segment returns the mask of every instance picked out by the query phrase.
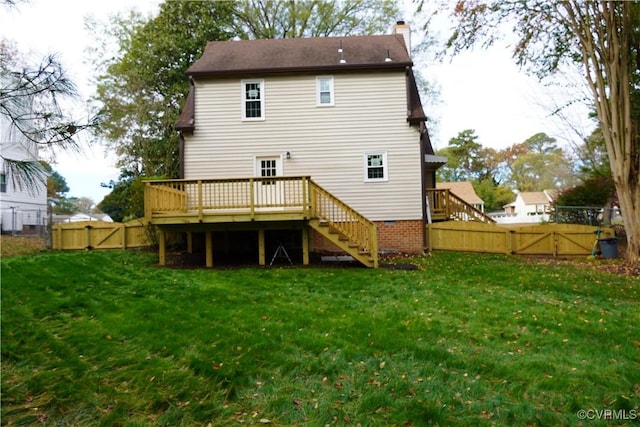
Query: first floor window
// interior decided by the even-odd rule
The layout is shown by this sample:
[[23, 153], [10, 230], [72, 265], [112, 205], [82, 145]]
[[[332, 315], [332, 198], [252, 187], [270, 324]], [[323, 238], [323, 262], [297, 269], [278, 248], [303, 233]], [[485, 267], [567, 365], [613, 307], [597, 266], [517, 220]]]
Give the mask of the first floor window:
[[243, 120], [264, 120], [264, 81], [260, 80], [254, 81], [242, 81], [242, 116]]
[[265, 160], [260, 160], [261, 163], [260, 168], [260, 175], [263, 177], [269, 177], [276, 176], [277, 174], [277, 164], [275, 159], [263, 159]]
[[365, 174], [364, 181], [388, 181], [387, 152], [381, 152], [379, 153], [369, 153], [365, 154]]
[[[280, 176], [282, 174], [280, 160], [278, 157], [271, 157], [267, 158], [265, 157], [263, 158], [256, 158], [256, 175], [263, 178]], [[272, 180], [265, 179], [261, 181], [263, 185], [270, 185], [276, 182]]]
[[6, 175], [4, 174], [0, 174], [0, 191], [1, 193], [5, 193], [7, 192], [7, 188]]

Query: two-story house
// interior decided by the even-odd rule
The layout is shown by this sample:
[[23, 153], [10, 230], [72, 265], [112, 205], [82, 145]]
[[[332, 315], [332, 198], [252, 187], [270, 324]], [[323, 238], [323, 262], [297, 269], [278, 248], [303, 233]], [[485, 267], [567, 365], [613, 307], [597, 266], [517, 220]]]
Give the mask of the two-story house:
[[[209, 42], [201, 58], [186, 71], [191, 83], [191, 89], [176, 127], [180, 133], [182, 180], [147, 183], [146, 218], [162, 231], [174, 230], [205, 234], [207, 265], [211, 265], [216, 232], [235, 230], [256, 234], [259, 262], [263, 265], [270, 256], [264, 230], [293, 228], [300, 231], [304, 263], [308, 262], [308, 251], [341, 248], [370, 267], [377, 265], [377, 251], [387, 249], [412, 253], [422, 253], [425, 244], [426, 188], [435, 188], [435, 170], [447, 160], [433, 154], [411, 61], [409, 27], [400, 21], [389, 35]], [[164, 261], [161, 235], [160, 264]]]
[[557, 197], [557, 190], [545, 190], [540, 192], [519, 192], [516, 197], [515, 201], [503, 206], [505, 210], [504, 215], [495, 215], [494, 217], [498, 223], [537, 223], [550, 220], [550, 216], [554, 199]]

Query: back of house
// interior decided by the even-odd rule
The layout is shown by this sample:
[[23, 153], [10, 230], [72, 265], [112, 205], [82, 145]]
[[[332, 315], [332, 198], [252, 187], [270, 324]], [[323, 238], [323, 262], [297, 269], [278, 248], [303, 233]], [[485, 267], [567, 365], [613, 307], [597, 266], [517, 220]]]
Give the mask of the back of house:
[[[425, 168], [424, 156], [433, 153], [425, 123], [426, 119], [420, 100], [409, 53], [408, 27], [401, 21], [390, 35], [209, 42], [202, 56], [187, 71], [192, 86], [176, 127], [181, 135], [181, 172], [184, 179], [236, 178], [282, 176], [306, 176], [377, 225], [380, 248], [417, 253], [424, 248], [424, 190], [428, 172]], [[321, 239], [316, 239], [314, 245], [321, 248]]]

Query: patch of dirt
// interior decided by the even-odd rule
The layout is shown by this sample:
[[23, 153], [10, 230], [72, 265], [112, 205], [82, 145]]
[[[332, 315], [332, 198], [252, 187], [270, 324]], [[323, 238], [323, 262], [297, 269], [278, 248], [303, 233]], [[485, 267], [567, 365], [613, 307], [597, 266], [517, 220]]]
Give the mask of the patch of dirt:
[[37, 237], [11, 236], [6, 235], [2, 235], [0, 238], [0, 253], [2, 257], [7, 257], [14, 256], [35, 254], [46, 250], [46, 248], [44, 239]]
[[603, 270], [614, 274], [618, 274], [630, 276], [635, 277], [640, 277], [640, 265], [631, 265], [626, 263], [624, 264], [597, 265], [595, 267], [600, 270]]
[[530, 262], [547, 265], [572, 265], [581, 268], [588, 268], [608, 272], [612, 274], [624, 275], [631, 277], [640, 277], [640, 265], [633, 265], [629, 263], [624, 259], [608, 259], [597, 257], [594, 259], [572, 258], [562, 258], [534, 257], [532, 256], [527, 258]]

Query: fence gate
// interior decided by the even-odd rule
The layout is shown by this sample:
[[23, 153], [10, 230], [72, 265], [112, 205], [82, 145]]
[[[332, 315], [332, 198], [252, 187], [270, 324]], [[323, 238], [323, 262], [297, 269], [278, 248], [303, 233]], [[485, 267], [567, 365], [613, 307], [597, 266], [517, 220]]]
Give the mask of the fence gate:
[[53, 234], [52, 243], [53, 249], [60, 250], [105, 249], [124, 249], [148, 246], [151, 244], [147, 229], [140, 220], [135, 220], [125, 223], [117, 223], [97, 221], [91, 221], [57, 224], [53, 228]]
[[[428, 225], [429, 239], [429, 246], [431, 250], [452, 250], [474, 252], [532, 255], [563, 256], [585, 256], [590, 254], [596, 239], [598, 227], [572, 224], [549, 224], [530, 226], [506, 226], [491, 224], [484, 224], [460, 221], [449, 221]], [[605, 238], [614, 236], [614, 231], [609, 228], [603, 228], [599, 237]]]

